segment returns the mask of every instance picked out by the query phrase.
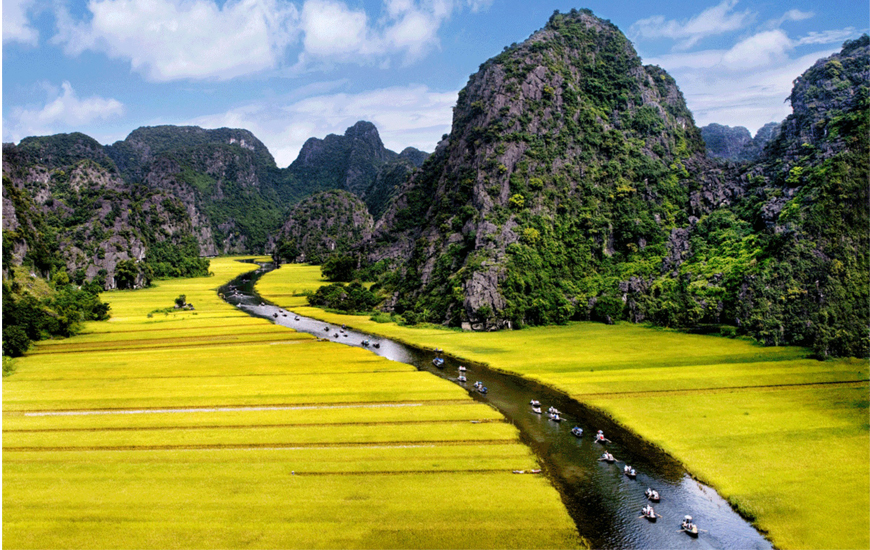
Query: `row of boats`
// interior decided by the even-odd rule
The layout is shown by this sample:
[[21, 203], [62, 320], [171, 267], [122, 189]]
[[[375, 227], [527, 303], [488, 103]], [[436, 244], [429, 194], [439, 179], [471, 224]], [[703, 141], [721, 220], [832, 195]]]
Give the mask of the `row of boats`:
[[[644, 493], [649, 502], [641, 511], [641, 517], [653, 522], [662, 517], [654, 509], [651, 503], [658, 503], [661, 499], [659, 492], [651, 488], [647, 488]], [[691, 516], [685, 515], [679, 530], [693, 537], [697, 537], [700, 530], [694, 523]], [[547, 411], [549, 419], [556, 422], [564, 421], [559, 410], [551, 406]], [[637, 470], [626, 463], [622, 471], [626, 477], [634, 480], [637, 476]], [[598, 430], [593, 441], [601, 444], [612, 443], [605, 436], [603, 430]], [[537, 400], [531, 400], [530, 404], [533, 414], [543, 414], [541, 403]], [[610, 463], [618, 462], [616, 458], [609, 452], [605, 450], [602, 456], [597, 460]], [[575, 425], [570, 431], [574, 436], [579, 438], [583, 436], [583, 429]]]

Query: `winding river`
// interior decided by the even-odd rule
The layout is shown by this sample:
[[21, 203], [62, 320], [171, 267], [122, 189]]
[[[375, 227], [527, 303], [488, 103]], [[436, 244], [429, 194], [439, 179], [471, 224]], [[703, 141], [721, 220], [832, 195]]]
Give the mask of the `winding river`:
[[[465, 362], [467, 383], [458, 382], [458, 362], [446, 356], [443, 368], [437, 368], [431, 363], [435, 352], [413, 348], [384, 338], [352, 330], [341, 333], [338, 328], [323, 322], [286, 312], [262, 299], [254, 290], [254, 284], [269, 268], [263, 267], [254, 272], [242, 275], [222, 288], [225, 299], [251, 315], [269, 319], [279, 325], [351, 346], [362, 347], [363, 339], [379, 344], [379, 348], [368, 347], [368, 351], [392, 360], [406, 363], [466, 387], [473, 398], [494, 407], [519, 429], [522, 440], [537, 456], [545, 473], [558, 490], [581, 535], [596, 548], [676, 549], [681, 548], [772, 549], [772, 545], [711, 488], [692, 479], [682, 467], [669, 456], [576, 401], [553, 389], [522, 378], [493, 371], [483, 366]], [[655, 523], [641, 518], [640, 511], [647, 502], [644, 492], [648, 486], [658, 491], [662, 500], [653, 506], [660, 517]], [[610, 441], [605, 448], [620, 462], [613, 464], [599, 461], [605, 446], [593, 441], [595, 432], [601, 428]], [[692, 515], [701, 532], [697, 539], [680, 531], [680, 521], [686, 513]], [[557, 423], [547, 419], [546, 408], [553, 406], [563, 413], [565, 421]], [[534, 414], [529, 404], [533, 398], [540, 401], [546, 414]], [[479, 380], [489, 389], [485, 396], [473, 390], [472, 383]], [[636, 480], [622, 474], [626, 462], [637, 470]], [[573, 426], [580, 426], [585, 433], [579, 439], [570, 432]]]

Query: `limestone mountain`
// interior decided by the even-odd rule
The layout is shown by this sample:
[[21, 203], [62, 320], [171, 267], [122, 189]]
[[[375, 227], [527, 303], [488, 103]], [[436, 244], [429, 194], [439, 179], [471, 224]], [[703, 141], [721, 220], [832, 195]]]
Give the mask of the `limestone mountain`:
[[[36, 274], [49, 278], [57, 271], [64, 271], [78, 284], [96, 279], [105, 289], [142, 287], [151, 277], [201, 272], [205, 269], [199, 261], [191, 221], [179, 200], [169, 194], [125, 182], [99, 143], [82, 134], [61, 135], [23, 139], [19, 145], [3, 144], [3, 269], [26, 262]], [[193, 258], [184, 257], [185, 250]]]
[[483, 64], [459, 95], [451, 132], [397, 198], [378, 226], [367, 257], [387, 271], [385, 285], [397, 292], [393, 305], [397, 311], [412, 310], [432, 321], [488, 328], [563, 321], [578, 316], [614, 317], [606, 305], [615, 301], [616, 266], [628, 259], [653, 267], [666, 256], [670, 229], [687, 223], [690, 195], [704, 186], [695, 174], [706, 164], [703, 140], [673, 79], [659, 67], [643, 65], [629, 42], [615, 26], [583, 10], [554, 15], [542, 30]]
[[[329, 136], [324, 140], [310, 139], [293, 168], [279, 169], [267, 148], [248, 130], [166, 126], [139, 128], [112, 145], [104, 146], [82, 133], [26, 138], [19, 145], [5, 144], [3, 169], [4, 230], [8, 232], [4, 254], [15, 264], [35, 259], [37, 252], [46, 258], [37, 261], [46, 275], [63, 263], [77, 280], [97, 280], [108, 289], [129, 284], [126, 279], [116, 281], [117, 265], [125, 261], [136, 264], [135, 286], [142, 286], [150, 277], [189, 272], [177, 265], [183, 257], [187, 267], [197, 264], [197, 257], [228, 253], [270, 253], [276, 234], [296, 203], [318, 189], [351, 189], [367, 199], [373, 212], [380, 216], [395, 188], [425, 159], [426, 154], [410, 147], [399, 154], [385, 149], [373, 124], [361, 122], [349, 129], [345, 137]], [[137, 262], [152, 260], [148, 270]]]
[[771, 141], [757, 165], [747, 167], [741, 176], [747, 188], [743, 199], [732, 210], [753, 230], [760, 249], [756, 265], [745, 271], [735, 298], [735, 316], [745, 331], [770, 344], [811, 344], [820, 356], [837, 355], [867, 356], [870, 352], [867, 330], [870, 325], [870, 193], [867, 188], [870, 175], [870, 40], [867, 35], [845, 43], [840, 52], [817, 62], [796, 80], [790, 98], [794, 112], [783, 122], [780, 133]]
[[126, 180], [169, 193], [181, 201], [194, 225], [200, 252], [205, 256], [225, 253], [264, 252], [269, 235], [279, 226], [284, 209], [278, 193], [283, 176], [266, 147], [247, 130], [229, 129], [206, 130], [196, 127], [162, 126], [136, 129], [124, 140], [106, 147], [107, 154], [113, 159]]
[[755, 137], [751, 136], [750, 132], [742, 126], [734, 127], [725, 126], [713, 123], [701, 128], [701, 133], [706, 145], [708, 157], [734, 161], [754, 161], [760, 157], [766, 144], [778, 135], [781, 123], [772, 122], [765, 125], [757, 131]]
[[322, 139], [311, 138], [305, 142], [297, 158], [288, 168], [288, 183], [284, 188], [286, 200], [293, 202], [321, 191], [337, 189], [350, 192], [362, 199], [376, 218], [382, 213], [395, 188], [402, 183], [409, 173], [421, 165], [427, 154], [410, 146], [398, 154], [385, 148], [376, 127], [370, 122], [360, 121], [348, 128], [343, 136], [331, 134]]
[[319, 193], [307, 198], [295, 205], [285, 223], [277, 234], [276, 244], [282, 251], [286, 260], [319, 264], [324, 262], [330, 255], [346, 253], [358, 242], [369, 239], [374, 225], [374, 221], [365, 204], [356, 196], [346, 191], [333, 190]]
[[867, 356], [870, 294], [868, 187], [868, 36], [845, 44], [842, 52], [819, 62], [796, 81], [790, 100], [795, 111], [777, 128], [766, 126], [755, 139], [769, 140], [757, 160], [725, 165], [706, 158], [704, 142], [673, 79], [658, 67], [643, 66], [628, 41], [614, 26], [583, 10], [554, 15], [542, 30], [483, 64], [459, 95], [452, 131], [403, 188], [361, 251], [389, 296], [385, 308], [429, 321], [483, 330], [584, 319], [646, 321], [660, 325], [747, 334], [765, 343], [811, 345], [819, 355]]

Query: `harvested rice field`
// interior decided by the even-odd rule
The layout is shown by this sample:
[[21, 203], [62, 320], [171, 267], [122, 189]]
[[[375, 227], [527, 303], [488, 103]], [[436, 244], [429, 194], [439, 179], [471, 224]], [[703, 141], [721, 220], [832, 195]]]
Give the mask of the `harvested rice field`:
[[365, 316], [341, 315], [305, 306], [301, 292], [310, 276], [312, 285], [322, 284], [319, 273], [306, 266], [289, 265], [265, 275], [256, 288], [264, 297], [301, 314], [425, 348], [442, 348], [448, 355], [539, 381], [599, 410], [644, 439], [655, 444], [685, 465], [689, 472], [714, 488], [780, 548], [870, 548], [870, 428], [868, 412], [870, 370], [866, 359], [819, 361], [809, 358], [809, 350], [796, 347], [761, 347], [745, 340], [687, 334], [629, 324], [570, 323], [566, 325], [489, 333], [472, 333], [433, 327], [408, 327], [376, 322]]
[[[113, 319], [89, 325], [81, 336], [41, 343], [16, 362], [16, 372], [3, 383], [3, 548], [474, 548], [583, 547], [583, 543], [556, 490], [543, 475], [515, 475], [512, 471], [536, 469], [536, 459], [518, 439], [518, 431], [491, 407], [473, 401], [463, 389], [406, 365], [382, 359], [359, 349], [326, 342], [251, 317], [218, 299], [217, 287], [255, 266], [224, 258], [212, 260], [213, 277], [158, 282], [153, 289], [105, 293]], [[165, 311], [181, 293], [197, 308], [192, 311]]]

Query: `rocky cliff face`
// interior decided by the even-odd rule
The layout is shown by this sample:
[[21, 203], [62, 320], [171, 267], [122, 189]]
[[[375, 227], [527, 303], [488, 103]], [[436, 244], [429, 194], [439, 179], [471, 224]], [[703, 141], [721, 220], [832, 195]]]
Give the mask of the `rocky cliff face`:
[[[27, 138], [18, 145], [3, 144], [3, 199], [4, 263], [21, 264], [27, 257], [45, 277], [54, 269], [64, 268], [76, 282], [98, 279], [106, 289], [117, 288], [116, 272], [119, 264], [126, 261], [138, 263], [145, 259], [148, 246], [162, 242], [177, 244], [192, 235], [192, 225], [180, 202], [168, 194], [127, 184], [120, 176], [116, 167], [97, 142], [81, 133], [40, 138]], [[136, 287], [145, 285], [147, 277], [140, 271], [130, 286]]]
[[379, 217], [396, 187], [402, 183], [408, 174], [421, 165], [427, 154], [411, 147], [405, 149], [399, 154], [386, 149], [375, 126], [371, 122], [361, 121], [346, 130], [343, 136], [331, 134], [322, 139], [312, 138], [306, 141], [298, 157], [288, 168], [288, 183], [285, 187], [291, 199], [300, 199], [321, 191], [335, 189], [347, 191], [362, 199], [368, 206], [373, 215]]
[[106, 147], [107, 154], [115, 161], [126, 180], [146, 185], [150, 188], [170, 193], [182, 202], [194, 227], [201, 254], [208, 256], [227, 253], [264, 252], [268, 237], [279, 225], [284, 206], [279, 198], [281, 175], [266, 147], [247, 130], [229, 129], [206, 130], [196, 127], [162, 126], [136, 129], [125, 140]]
[[393, 283], [400, 295], [396, 309], [423, 310], [429, 319], [486, 328], [564, 320], [589, 309], [590, 291], [577, 284], [590, 269], [615, 256], [665, 248], [671, 226], [682, 218], [691, 191], [701, 190], [701, 182], [685, 170], [686, 162], [704, 166], [703, 141], [672, 78], [658, 67], [644, 67], [628, 41], [617, 28], [586, 11], [555, 15], [543, 30], [482, 65], [459, 96], [451, 133], [406, 186], [376, 228], [375, 240], [369, 250], [370, 261], [392, 263], [401, 274]]
[[316, 194], [302, 201], [293, 208], [288, 219], [277, 234], [277, 241], [283, 241], [294, 251], [295, 261], [319, 264], [326, 260], [330, 255], [346, 253], [356, 244], [371, 237], [374, 221], [365, 204], [357, 197], [349, 192], [334, 190]]
[[707, 148], [708, 157], [719, 159], [742, 162], [757, 160], [761, 155], [767, 143], [773, 139], [779, 134], [781, 123], [770, 122], [759, 129], [754, 138], [745, 127], [732, 127], [715, 124], [711, 124], [701, 128], [701, 132]]

